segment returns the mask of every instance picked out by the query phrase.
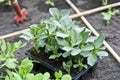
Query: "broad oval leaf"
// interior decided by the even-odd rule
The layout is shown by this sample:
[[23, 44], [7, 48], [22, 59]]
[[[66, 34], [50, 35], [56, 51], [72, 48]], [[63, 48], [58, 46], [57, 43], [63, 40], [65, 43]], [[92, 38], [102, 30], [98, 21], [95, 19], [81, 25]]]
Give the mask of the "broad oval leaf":
[[41, 73], [35, 75], [35, 80], [43, 80], [43, 74]]
[[57, 32], [56, 35], [58, 37], [65, 38], [69, 36], [69, 34], [66, 34], [61, 32]]
[[60, 13], [62, 17], [65, 16], [69, 16], [70, 12], [69, 10], [65, 9], [63, 11], [62, 9]]
[[58, 9], [56, 8], [51, 8], [50, 7], [49, 12], [52, 16], [54, 18], [57, 20], [59, 20], [60, 16], [60, 13]]
[[59, 72], [55, 72], [54, 74], [56, 79], [60, 79], [62, 76], [62, 71], [60, 69]]
[[63, 47], [62, 50], [67, 51], [67, 52], [72, 50], [74, 48], [67, 46], [65, 47]]
[[105, 38], [105, 36], [104, 35], [100, 35], [94, 42], [95, 49], [96, 48], [100, 48], [102, 45]]
[[81, 48], [81, 51], [89, 51], [94, 49], [94, 46], [89, 44], [85, 45]]
[[80, 54], [81, 50], [78, 48], [74, 48], [71, 52], [72, 57], [73, 56], [77, 56], [76, 55]]
[[17, 64], [17, 60], [15, 59], [7, 59], [5, 63], [6, 66], [11, 69], [15, 69], [17, 65], [16, 62]]
[[88, 58], [87, 59], [87, 63], [91, 66], [93, 66], [97, 60], [98, 59], [96, 55], [91, 54], [91, 56], [90, 54]]
[[16, 73], [12, 72], [14, 76], [16, 79], [17, 80], [22, 80], [21, 76]]
[[71, 54], [70, 50], [69, 52], [65, 52], [61, 55], [65, 58], [66, 58], [71, 55]]
[[67, 75], [62, 75], [64, 76], [60, 79], [63, 80], [72, 80], [72, 77], [70, 75], [66, 74]]
[[100, 58], [101, 57], [108, 56], [108, 53], [105, 51], [98, 51], [97, 54]]
[[49, 80], [50, 76], [50, 75], [47, 71], [45, 74], [44, 72], [43, 79], [44, 80]]
[[26, 79], [24, 80], [34, 80], [35, 79], [36, 80], [34, 74], [30, 73], [26, 75]]
[[79, 54], [82, 55], [83, 57], [87, 57], [91, 54], [90, 53], [89, 51], [83, 51]]

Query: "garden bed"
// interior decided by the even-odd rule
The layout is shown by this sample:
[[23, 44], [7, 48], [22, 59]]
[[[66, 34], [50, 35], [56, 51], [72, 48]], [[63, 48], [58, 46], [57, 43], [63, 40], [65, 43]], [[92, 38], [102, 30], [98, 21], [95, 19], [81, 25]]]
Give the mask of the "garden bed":
[[[22, 7], [24, 7], [28, 10], [30, 17], [31, 15], [32, 20], [29, 20], [27, 21], [22, 25], [23, 24], [19, 24], [19, 26], [17, 26], [14, 24], [13, 17], [15, 14], [11, 8], [4, 8], [2, 4], [0, 4], [0, 35], [4, 35], [15, 31], [21, 30], [27, 28], [28, 28], [28, 26], [32, 24], [39, 23], [40, 21], [45, 19], [49, 17], [49, 13], [48, 12], [49, 6], [44, 4], [44, 1], [36, 0], [34, 2], [31, 0], [26, 0], [21, 2]], [[97, 13], [98, 14], [93, 14], [89, 16], [87, 16], [87, 20], [92, 24], [99, 33], [104, 33], [106, 36], [106, 40], [113, 48], [118, 54], [120, 57], [120, 42], [119, 44], [120, 38], [120, 13], [112, 18], [111, 22], [112, 23], [108, 26], [105, 25], [101, 14]], [[119, 73], [120, 75], [120, 65], [114, 59], [110, 54], [109, 57], [102, 59], [103, 60], [99, 62], [97, 66], [97, 69], [91, 73], [87, 73], [83, 78], [82, 80], [115, 80], [119, 80], [120, 78]], [[95, 0], [72, 0], [77, 6], [82, 11], [94, 8], [100, 6], [101, 3], [97, 2], [97, 0], [95, 2]], [[59, 0], [60, 1], [56, 1], [56, 7], [58, 7], [60, 9], [69, 9], [71, 10], [71, 14], [75, 12], [63, 1]], [[11, 38], [8, 40], [14, 41], [20, 39], [17, 37], [13, 37], [15, 38]], [[120, 1], [118, 0], [112, 0], [112, 2], [111, 3]], [[22, 57], [24, 56], [20, 54], [17, 56]], [[82, 22], [78, 20], [80, 19], [77, 19], [81, 24]], [[119, 6], [117, 9], [119, 9], [120, 10]], [[24, 49], [27, 50], [27, 49], [28, 48]], [[94, 5], [93, 2], [93, 1], [94, 1]], [[22, 52], [24, 51], [19, 51]]]

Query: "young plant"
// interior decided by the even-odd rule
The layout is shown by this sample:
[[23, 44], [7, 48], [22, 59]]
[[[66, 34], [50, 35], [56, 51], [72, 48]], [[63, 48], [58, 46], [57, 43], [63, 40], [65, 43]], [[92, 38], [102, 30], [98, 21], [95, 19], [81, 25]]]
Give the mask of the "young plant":
[[[40, 24], [36, 25], [32, 25], [34, 26], [30, 27], [30, 31], [29, 33], [25, 33], [20, 37], [27, 39], [25, 40], [30, 40], [30, 39], [34, 42], [35, 46], [34, 46], [36, 50], [38, 50], [42, 48], [45, 51], [42, 51], [49, 54], [49, 59], [56, 59], [59, 61], [61, 56], [61, 58], [66, 58], [68, 62], [63, 61], [63, 67], [70, 75], [70, 71], [71, 67], [76, 68], [78, 68], [78, 70], [83, 70], [81, 69], [87, 68], [88, 65], [93, 66], [97, 60], [97, 59], [108, 55], [107, 52], [103, 51], [105, 50], [102, 46], [102, 44], [104, 40], [105, 39], [103, 35], [100, 35], [98, 38], [96, 37], [91, 36], [91, 31], [88, 29], [84, 27], [80, 27], [77, 22], [72, 20], [69, 15], [69, 11], [67, 10], [62, 10], [60, 11], [56, 8], [50, 8], [49, 11], [51, 15], [51, 18], [43, 21]], [[88, 62], [83, 62], [86, 61]]]
[[[44, 74], [40, 73], [35, 74], [31, 73], [31, 72], [33, 68], [33, 63], [32, 62], [34, 61], [32, 61], [27, 58], [25, 59], [23, 59], [20, 64], [19, 66], [18, 64], [18, 70], [16, 67], [16, 70], [12, 70], [8, 69], [6, 70], [7, 74], [5, 77], [5, 80], [51, 80], [50, 77], [51, 77], [49, 72], [45, 72]], [[72, 77], [71, 76], [67, 74], [63, 75], [60, 70], [59, 72], [55, 72], [55, 77], [56, 79], [55, 80], [61, 79], [62, 80], [72, 80]]]
[[5, 2], [5, 5], [11, 5], [11, 0], [0, 0], [0, 3]]
[[101, 35], [96, 39], [95, 38], [94, 42], [92, 42], [92, 45], [95, 47], [89, 46], [91, 45], [87, 46], [87, 48], [86, 49], [82, 48], [82, 51], [80, 55], [85, 56], [83, 57], [87, 57], [87, 63], [92, 66], [93, 66], [95, 62], [96, 62], [98, 58], [102, 58], [104, 56], [108, 56], [108, 54], [105, 50], [104, 52], [105, 48], [106, 47], [102, 46], [102, 45], [105, 38], [104, 35]]
[[[45, 43], [43, 39], [46, 38], [46, 35], [44, 35], [45, 31], [46, 33], [45, 26], [45, 25], [41, 23], [41, 24], [36, 25], [36, 24], [30, 26], [30, 32], [26, 32], [22, 35], [19, 37], [23, 38], [28, 41], [31, 40], [34, 42], [34, 47], [37, 53], [41, 52], [40, 51], [39, 47], [40, 49], [40, 47], [44, 47]], [[43, 36], [40, 38], [39, 37], [39, 36]], [[42, 34], [42, 33], [43, 33], [44, 34]], [[39, 41], [40, 40], [40, 43]]]
[[102, 0], [102, 5], [104, 6], [108, 4], [108, 0]]
[[68, 73], [69, 75], [71, 70], [72, 65], [72, 61], [70, 60], [66, 62], [63, 62], [63, 67]]
[[75, 64], [72, 66], [75, 68], [79, 68], [80, 71], [84, 69], [84, 68], [87, 69], [87, 64], [84, 64], [83, 59], [84, 61], [84, 57], [83, 57], [79, 55], [77, 57], [76, 55]]
[[111, 24], [110, 23], [110, 21], [113, 15], [115, 15], [120, 11], [118, 10], [112, 10], [112, 8], [109, 8], [107, 12], [103, 12], [101, 13], [103, 16], [104, 21], [105, 20], [107, 25]]
[[46, 0], [45, 3], [46, 4], [50, 5], [51, 6], [55, 6], [54, 2], [51, 0]]
[[12, 69], [16, 67], [17, 60], [16, 59], [14, 55], [14, 52], [18, 49], [25, 46], [26, 45], [24, 42], [24, 44], [20, 41], [16, 42], [12, 44], [9, 44], [11, 43], [4, 41], [6, 40], [1, 39], [3, 40], [0, 40], [0, 64], [1, 62], [0, 67], [1, 68], [5, 66]]
[[72, 80], [72, 77], [71, 76], [67, 74], [63, 75], [62, 73], [63, 72], [59, 70], [59, 71], [54, 73], [56, 79], [54, 80], [61, 80], [59, 79], [64, 80]]
[[50, 74], [47, 72], [43, 73], [45, 74], [40, 73], [33, 75], [35, 74], [31, 73], [32, 69], [33, 69], [33, 65], [32, 61], [26, 58], [27, 59], [22, 60], [20, 65], [19, 66], [18, 71], [14, 70], [16, 71], [12, 71], [8, 69], [6, 71], [8, 75], [6, 75], [5, 80], [49, 80], [50, 78]]

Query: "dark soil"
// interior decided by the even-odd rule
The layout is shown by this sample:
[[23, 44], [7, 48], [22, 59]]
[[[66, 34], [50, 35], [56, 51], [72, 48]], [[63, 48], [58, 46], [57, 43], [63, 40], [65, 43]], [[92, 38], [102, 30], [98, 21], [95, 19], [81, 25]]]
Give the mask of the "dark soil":
[[[13, 16], [14, 18], [15, 14], [14, 10], [10, 7], [4, 7], [4, 5], [2, 4], [0, 4], [0, 35], [4, 35], [13, 32], [28, 28], [30, 24], [36, 24], [43, 20], [47, 18], [49, 18], [50, 14], [49, 16], [48, 9], [51, 7], [47, 5], [45, 5], [43, 0], [22, 0], [24, 1], [20, 1], [22, 7], [27, 9], [28, 13], [29, 11], [29, 16], [28, 20], [23, 23], [25, 24], [19, 24], [19, 26], [18, 26], [15, 24], [14, 23]], [[117, 15], [112, 17], [111, 24], [108, 26], [106, 26], [104, 22], [101, 14], [100, 13], [96, 13], [96, 14], [89, 15], [86, 17], [87, 19], [94, 27], [99, 33], [104, 33], [106, 36], [106, 40], [118, 54], [120, 56], [120, 36], [120, 13]], [[120, 66], [118, 62], [111, 56], [113, 55], [109, 55], [109, 56], [102, 59], [98, 64], [95, 70], [90, 73], [88, 73], [80, 80], [120, 80]], [[98, 0], [98, 3], [97, 0], [72, 0], [81, 11], [82, 11], [94, 8], [100, 6], [101, 6], [101, 4]], [[74, 12], [64, 0], [55, 0], [56, 4], [56, 7], [60, 9], [69, 9], [71, 12], [72, 15]], [[21, 59], [25, 57], [24, 52], [32, 46], [30, 45], [26, 46], [28, 47], [22, 49], [17, 52], [19, 54], [16, 54], [19, 59]], [[6, 40], [8, 40], [12, 42], [14, 41], [18, 41], [19, 39], [19, 37], [17, 36], [15, 37], [13, 37]], [[119, 2], [119, 0], [108, 0], [111, 2], [109, 3]], [[77, 20], [81, 23], [82, 27], [84, 24], [78, 19]], [[116, 8], [120, 10], [120, 7]], [[31, 21], [30, 19], [31, 17]]]

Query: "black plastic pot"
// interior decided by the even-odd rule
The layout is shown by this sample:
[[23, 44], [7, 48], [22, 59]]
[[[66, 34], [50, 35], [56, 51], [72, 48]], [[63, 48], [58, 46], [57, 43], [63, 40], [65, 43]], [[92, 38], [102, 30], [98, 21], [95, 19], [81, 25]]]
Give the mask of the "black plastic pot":
[[[61, 70], [52, 65], [46, 62], [40, 58], [32, 54], [27, 55], [32, 59], [40, 61], [41, 65], [42, 65], [48, 69], [52, 70], [52, 72], [58, 71]], [[86, 69], [84, 69], [74, 76], [72, 76], [72, 79], [74, 80], [78, 80], [85, 74], [90, 71], [94, 70], [97, 64], [100, 60], [101, 59], [97, 60], [95, 64], [93, 65], [95, 66], [88, 66], [88, 68]], [[63, 74], [65, 73], [67, 72], [63, 72]]]

